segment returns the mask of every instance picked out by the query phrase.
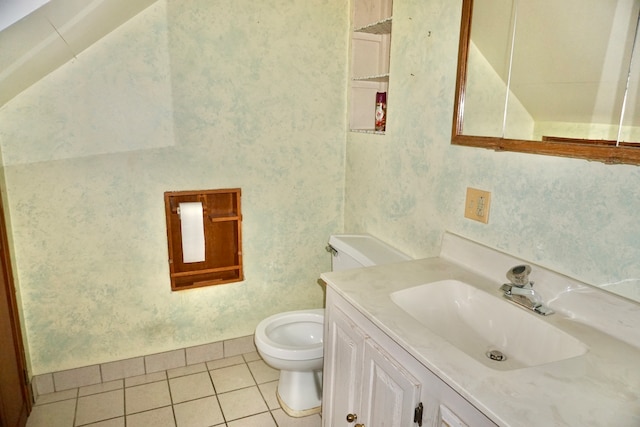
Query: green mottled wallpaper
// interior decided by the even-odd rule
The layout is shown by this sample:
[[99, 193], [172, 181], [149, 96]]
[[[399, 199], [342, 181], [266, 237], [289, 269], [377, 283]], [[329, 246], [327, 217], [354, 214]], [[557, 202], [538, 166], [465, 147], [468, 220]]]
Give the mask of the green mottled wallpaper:
[[[323, 306], [323, 293], [315, 279], [330, 267], [330, 257], [324, 250], [329, 234], [343, 229], [345, 117], [348, 32], [348, 6], [342, 1], [168, 1], [159, 1], [0, 109], [0, 130], [17, 270], [15, 276], [23, 298], [24, 321], [33, 375], [248, 335], [262, 318], [279, 311]], [[245, 282], [171, 293], [170, 288], [163, 197], [164, 191], [242, 187]]]

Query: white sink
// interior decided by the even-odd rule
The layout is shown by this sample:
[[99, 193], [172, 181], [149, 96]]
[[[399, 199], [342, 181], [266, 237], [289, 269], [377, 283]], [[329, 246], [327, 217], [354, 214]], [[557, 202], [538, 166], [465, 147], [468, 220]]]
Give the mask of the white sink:
[[390, 294], [392, 301], [424, 326], [476, 360], [494, 369], [507, 370], [535, 366], [579, 356], [587, 352], [587, 347], [577, 339], [540, 318], [538, 314], [523, 309], [509, 302], [466, 283], [455, 280], [443, 280], [406, 289]]

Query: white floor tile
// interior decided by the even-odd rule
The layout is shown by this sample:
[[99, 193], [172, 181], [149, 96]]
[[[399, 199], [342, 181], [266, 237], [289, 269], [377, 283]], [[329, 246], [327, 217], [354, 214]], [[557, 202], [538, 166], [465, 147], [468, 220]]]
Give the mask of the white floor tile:
[[88, 386], [80, 387], [78, 393], [79, 397], [86, 396], [105, 392], [123, 388], [123, 379], [112, 381], [94, 385]]
[[93, 423], [117, 417], [124, 416], [124, 391], [122, 389], [78, 398], [76, 418], [75, 422], [77, 426]]
[[210, 371], [211, 376], [215, 389], [218, 394], [227, 392], [256, 385], [256, 384], [247, 365], [243, 363], [243, 364], [217, 369]]
[[34, 406], [27, 422], [27, 427], [50, 427], [54, 426], [59, 427], [73, 427], [76, 404], [76, 400], [72, 399], [48, 404]]
[[258, 384], [277, 380], [279, 379], [280, 371], [271, 367], [261, 360], [256, 360], [248, 363], [249, 368], [255, 379]]
[[267, 411], [268, 409], [257, 387], [256, 386], [217, 395], [224, 415], [227, 421], [250, 416]]
[[215, 394], [211, 379], [208, 372], [204, 372], [196, 374], [170, 379], [169, 382], [172, 400], [174, 404], [204, 397], [211, 396]]
[[258, 352], [256, 351], [250, 353], [246, 353], [242, 355], [245, 361], [248, 362], [254, 361], [257, 360], [261, 360], [261, 358]]
[[277, 423], [278, 427], [321, 427], [321, 419], [320, 415], [316, 414], [305, 417], [296, 417], [296, 418], [288, 416], [282, 409], [278, 409], [271, 412]]
[[233, 421], [227, 424], [228, 427], [277, 427], [276, 423], [275, 423], [271, 414], [267, 412]]
[[[280, 408], [276, 395], [279, 372], [264, 363], [257, 352], [252, 352], [227, 358], [138, 376], [41, 395], [28, 420], [27, 427], [274, 427], [320, 427], [322, 418], [318, 415], [301, 418], [290, 417]], [[239, 340], [240, 345], [247, 340]]]
[[258, 386], [260, 391], [270, 410], [276, 409], [280, 408], [280, 406], [276, 395], [278, 382], [274, 380], [274, 382], [263, 383]]
[[174, 405], [174, 410], [177, 427], [206, 427], [224, 424], [224, 418], [216, 397], [212, 396], [204, 398]]
[[176, 427], [172, 409], [170, 406], [156, 409], [131, 415], [127, 415], [126, 422], [127, 427]]
[[167, 381], [163, 381], [132, 387], [125, 389], [125, 399], [126, 413], [131, 414], [171, 405], [171, 400]]
[[82, 427], [125, 427], [125, 418], [123, 417], [120, 417], [112, 419], [90, 424]]

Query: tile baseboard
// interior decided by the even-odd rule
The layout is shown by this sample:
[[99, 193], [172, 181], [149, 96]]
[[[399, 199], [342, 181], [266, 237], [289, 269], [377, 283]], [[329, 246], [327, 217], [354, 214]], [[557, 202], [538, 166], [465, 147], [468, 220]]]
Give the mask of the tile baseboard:
[[195, 346], [99, 364], [69, 369], [67, 370], [37, 375], [32, 378], [31, 384], [34, 399], [41, 395], [92, 385], [110, 382], [116, 380], [203, 363], [256, 351], [253, 335], [242, 337]]

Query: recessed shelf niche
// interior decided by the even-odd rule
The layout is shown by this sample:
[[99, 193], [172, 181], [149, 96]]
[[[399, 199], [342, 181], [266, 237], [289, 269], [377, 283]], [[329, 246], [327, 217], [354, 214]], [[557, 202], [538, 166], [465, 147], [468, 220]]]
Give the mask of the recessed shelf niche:
[[392, 0], [354, 0], [351, 39], [350, 121], [350, 131], [383, 134], [385, 132], [375, 131], [375, 104], [377, 92], [388, 92], [390, 52], [390, 46], [392, 26]]
[[[245, 278], [243, 277], [241, 223], [242, 219], [241, 208], [241, 188], [225, 189], [193, 191], [164, 192], [171, 286], [174, 291], [241, 281]], [[199, 201], [202, 205], [205, 250], [203, 262], [183, 262], [183, 255], [181, 223], [179, 208], [181, 203], [189, 203]]]

